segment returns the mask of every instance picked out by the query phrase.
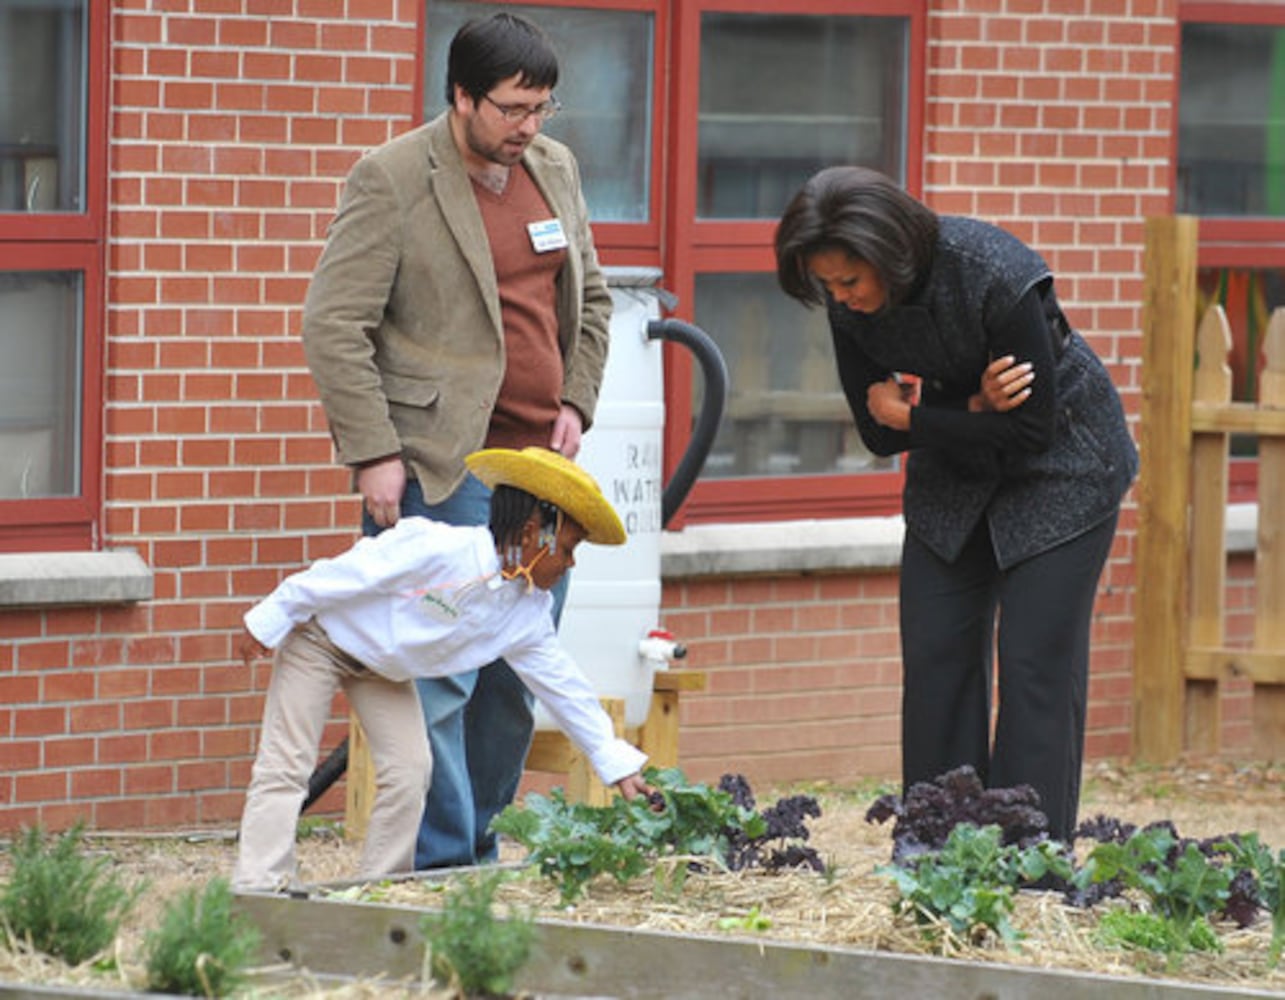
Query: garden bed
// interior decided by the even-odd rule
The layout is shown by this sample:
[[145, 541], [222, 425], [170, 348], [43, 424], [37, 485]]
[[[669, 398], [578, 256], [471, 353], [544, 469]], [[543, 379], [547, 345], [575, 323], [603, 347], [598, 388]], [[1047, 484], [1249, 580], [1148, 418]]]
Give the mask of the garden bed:
[[[1067, 978], [1088, 990], [1101, 979], [1119, 984], [1171, 983], [1174, 989], [1285, 995], [1285, 970], [1265, 968], [1270, 927], [1264, 918], [1243, 931], [1219, 925], [1222, 953], [1189, 953], [1175, 960], [1145, 952], [1104, 949], [1092, 942], [1093, 912], [1067, 908], [1056, 893], [1019, 892], [1012, 924], [1025, 936], [1013, 947], [995, 939], [972, 942], [945, 935], [930, 943], [913, 923], [892, 916], [893, 887], [875, 868], [890, 861], [891, 830], [865, 821], [865, 811], [883, 789], [867, 785], [858, 788], [810, 787], [824, 813], [810, 824], [811, 842], [830, 867], [827, 873], [692, 875], [678, 892], [658, 888], [647, 875], [623, 885], [599, 877], [569, 910], [554, 886], [532, 873], [503, 886], [502, 900], [537, 912], [543, 925], [596, 936], [602, 927], [627, 928], [633, 943], [609, 947], [657, 970], [678, 960], [657, 957], [639, 942], [700, 940], [780, 955], [783, 962], [798, 964], [799, 955], [826, 956], [824, 964], [861, 963], [861, 976], [874, 976], [875, 962], [905, 956], [929, 970], [960, 959], [991, 983], [967, 995], [1093, 996], [1091, 992], [1065, 993]], [[1143, 769], [1096, 765], [1087, 773], [1082, 815], [1107, 814], [1138, 824], [1169, 818], [1185, 836], [1204, 837], [1255, 830], [1273, 847], [1285, 842], [1285, 768], [1214, 763], [1200, 768]], [[117, 945], [116, 970], [106, 975], [88, 968], [69, 970], [34, 956], [0, 946], [0, 981], [130, 988], [137, 983], [137, 941], [166, 895], [230, 872], [234, 848], [230, 831], [186, 831], [152, 835], [90, 835], [93, 848], [111, 855], [119, 869], [150, 881], [151, 887]], [[279, 943], [268, 942], [265, 956], [273, 964], [273, 991], [283, 995], [387, 996], [403, 991], [424, 997], [406, 969], [350, 967], [350, 979], [335, 983], [316, 962], [308, 973], [297, 972], [298, 946], [286, 962]], [[418, 878], [379, 886], [365, 896], [371, 902], [350, 912], [351, 899], [328, 904], [264, 898], [263, 906], [316, 903], [341, 943], [354, 928], [352, 912], [415, 913], [440, 905], [442, 890], [437, 879]], [[355, 848], [322, 828], [300, 842], [303, 878], [338, 889], [354, 868]], [[1025, 995], [997, 981], [1023, 971], [1039, 976], [1056, 973]], [[401, 942], [414, 945], [414, 919], [399, 916]], [[343, 955], [337, 942], [317, 954]], [[912, 995], [933, 993], [910, 985]]]

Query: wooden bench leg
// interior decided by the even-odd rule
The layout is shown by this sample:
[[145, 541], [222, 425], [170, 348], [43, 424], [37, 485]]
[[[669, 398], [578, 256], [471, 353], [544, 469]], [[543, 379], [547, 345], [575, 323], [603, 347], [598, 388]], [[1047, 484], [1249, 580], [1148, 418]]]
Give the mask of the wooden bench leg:
[[680, 694], [685, 691], [705, 691], [708, 676], [700, 670], [674, 669], [655, 673], [653, 680], [653, 692], [648, 715], [638, 733], [638, 746], [649, 756], [649, 765], [659, 768], [677, 767], [679, 762], [679, 716]]

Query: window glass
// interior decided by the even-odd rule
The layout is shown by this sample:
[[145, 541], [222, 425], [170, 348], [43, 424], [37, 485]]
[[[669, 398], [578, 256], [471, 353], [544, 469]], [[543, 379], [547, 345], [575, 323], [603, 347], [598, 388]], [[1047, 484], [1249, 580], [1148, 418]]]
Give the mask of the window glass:
[[86, 59], [85, 0], [0, 0], [0, 212], [83, 212], [84, 171], [83, 152]]
[[424, 112], [427, 121], [446, 108], [445, 84], [449, 43], [459, 27], [472, 18], [507, 9], [536, 23], [550, 36], [559, 58], [559, 84], [554, 90], [564, 109], [543, 127], [543, 131], [570, 146], [580, 165], [584, 193], [594, 222], [640, 222], [649, 219], [654, 25], [651, 13], [625, 10], [590, 10], [576, 8], [429, 0], [427, 11]]
[[866, 165], [904, 181], [908, 20], [900, 18], [750, 14], [707, 12], [701, 18], [701, 45], [697, 214], [704, 218], [776, 218], [802, 182], [822, 167], [840, 163]]
[[79, 272], [0, 272], [0, 499], [26, 499], [76, 495], [79, 491], [81, 371], [82, 281]]
[[1177, 201], [1178, 211], [1209, 216], [1285, 216], [1285, 27], [1242, 24], [1187, 23], [1182, 26]]
[[[719, 347], [729, 371], [727, 410], [702, 475], [709, 478], [762, 477], [848, 473], [894, 469], [896, 460], [874, 457], [862, 444], [838, 379], [825, 310], [806, 308], [780, 291], [774, 274], [757, 273], [697, 274], [694, 307], [696, 325], [707, 332]], [[693, 412], [699, 412], [700, 378], [693, 385]]]

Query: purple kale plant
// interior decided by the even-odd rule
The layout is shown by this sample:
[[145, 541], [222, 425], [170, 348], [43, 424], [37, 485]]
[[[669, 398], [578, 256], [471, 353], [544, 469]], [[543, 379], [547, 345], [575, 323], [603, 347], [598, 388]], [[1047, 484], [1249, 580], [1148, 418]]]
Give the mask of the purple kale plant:
[[[825, 865], [815, 849], [803, 843], [809, 839], [808, 818], [820, 818], [822, 811], [815, 798], [807, 795], [795, 795], [779, 799], [775, 804], [758, 811], [764, 822], [764, 831], [752, 837], [742, 829], [726, 830], [728, 840], [727, 863], [731, 870], [738, 871], [756, 867], [769, 871], [799, 868], [810, 868], [815, 871], [824, 871]], [[726, 774], [720, 779], [719, 790], [729, 794], [737, 806], [752, 811], [757, 809], [755, 797], [747, 780], [741, 774]]]
[[964, 823], [980, 827], [999, 826], [1003, 845], [1027, 847], [1049, 839], [1047, 816], [1040, 810], [1038, 793], [1028, 785], [987, 789], [972, 766], [964, 765], [928, 781], [913, 783], [904, 797], [889, 793], [878, 798], [865, 814], [868, 822], [883, 823], [894, 816], [892, 861], [897, 864], [924, 852], [942, 850], [953, 828]]

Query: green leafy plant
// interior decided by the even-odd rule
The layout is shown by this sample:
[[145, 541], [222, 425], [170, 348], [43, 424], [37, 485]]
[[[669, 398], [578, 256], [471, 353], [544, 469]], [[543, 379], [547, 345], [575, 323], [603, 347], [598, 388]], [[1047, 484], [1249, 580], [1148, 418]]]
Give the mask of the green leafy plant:
[[114, 941], [123, 920], [143, 890], [142, 884], [131, 889], [122, 884], [106, 857], [91, 858], [82, 851], [83, 823], [79, 823], [56, 838], [47, 838], [39, 827], [25, 829], [11, 846], [12, 864], [11, 878], [0, 893], [0, 919], [16, 938], [28, 941], [34, 949], [77, 966], [100, 953]]
[[640, 874], [647, 869], [647, 860], [628, 826], [617, 821], [620, 816], [618, 805], [604, 810], [567, 802], [561, 790], [555, 789], [548, 798], [533, 792], [527, 795], [521, 808], [511, 805], [492, 821], [491, 829], [512, 838], [525, 847], [542, 875], [551, 879], [558, 885], [563, 903], [571, 903], [579, 897], [587, 883], [600, 874], [608, 874], [622, 883]]
[[1222, 947], [1214, 930], [1204, 918], [1198, 918], [1185, 925], [1168, 916], [1158, 913], [1118, 908], [1109, 910], [1102, 916], [1094, 933], [1095, 940], [1104, 946], [1116, 948], [1136, 948], [1165, 954], [1178, 957], [1188, 951], [1221, 951]]
[[979, 827], [963, 822], [953, 828], [940, 851], [926, 851], [896, 864], [880, 866], [875, 872], [890, 876], [899, 894], [892, 907], [899, 915], [910, 914], [932, 934], [935, 926], [944, 923], [953, 933], [971, 940], [979, 940], [988, 929], [1010, 946], [1022, 937], [1010, 922], [1014, 890], [1020, 885], [1038, 882], [1049, 874], [1064, 878], [1071, 875], [1072, 865], [1057, 842], [1044, 842], [1028, 847], [1002, 844], [1002, 829], [994, 825]]
[[225, 879], [214, 879], [202, 890], [191, 889], [181, 893], [165, 906], [159, 926], [147, 935], [144, 946], [148, 991], [207, 997], [226, 996], [245, 981], [245, 969], [259, 948], [261, 937], [257, 929], [243, 915], [233, 912], [233, 892]]
[[1168, 826], [1159, 825], [1135, 832], [1122, 842], [1108, 842], [1095, 845], [1075, 879], [1081, 885], [1118, 879], [1125, 887], [1141, 892], [1148, 900], [1151, 911], [1173, 921], [1186, 939], [1191, 939], [1193, 922], [1220, 911], [1227, 902], [1233, 873], [1204, 854], [1195, 842], [1180, 842]]
[[1217, 847], [1226, 853], [1235, 867], [1250, 872], [1255, 879], [1260, 903], [1270, 912], [1272, 923], [1272, 935], [1269, 947], [1268, 966], [1274, 969], [1279, 965], [1285, 943], [1285, 849], [1280, 849], [1274, 857], [1269, 847], [1261, 842], [1256, 833], [1249, 833], [1221, 842]]
[[450, 985], [468, 995], [503, 995], [512, 992], [514, 975], [528, 959], [535, 931], [534, 918], [529, 914], [510, 913], [505, 920], [497, 919], [493, 907], [495, 894], [506, 877], [505, 872], [493, 872], [486, 875], [464, 879], [447, 893], [441, 913], [424, 915], [419, 925], [429, 947], [428, 960], [432, 976], [441, 983]]
[[[731, 836], [759, 838], [767, 833], [767, 822], [758, 812], [737, 805], [730, 793], [701, 784], [689, 784], [679, 769], [648, 769], [644, 777], [656, 791], [650, 801], [640, 796], [628, 802], [620, 797], [604, 808], [569, 802], [558, 788], [547, 797], [533, 793], [526, 796], [521, 807], [511, 804], [492, 823], [490, 828], [523, 844], [543, 875], [557, 882], [564, 903], [573, 903], [593, 878], [608, 874], [622, 883], [641, 874], [659, 859], [679, 857], [708, 860], [711, 864], [726, 864]], [[673, 878], [680, 884], [687, 870], [686, 864], [675, 866]]]

